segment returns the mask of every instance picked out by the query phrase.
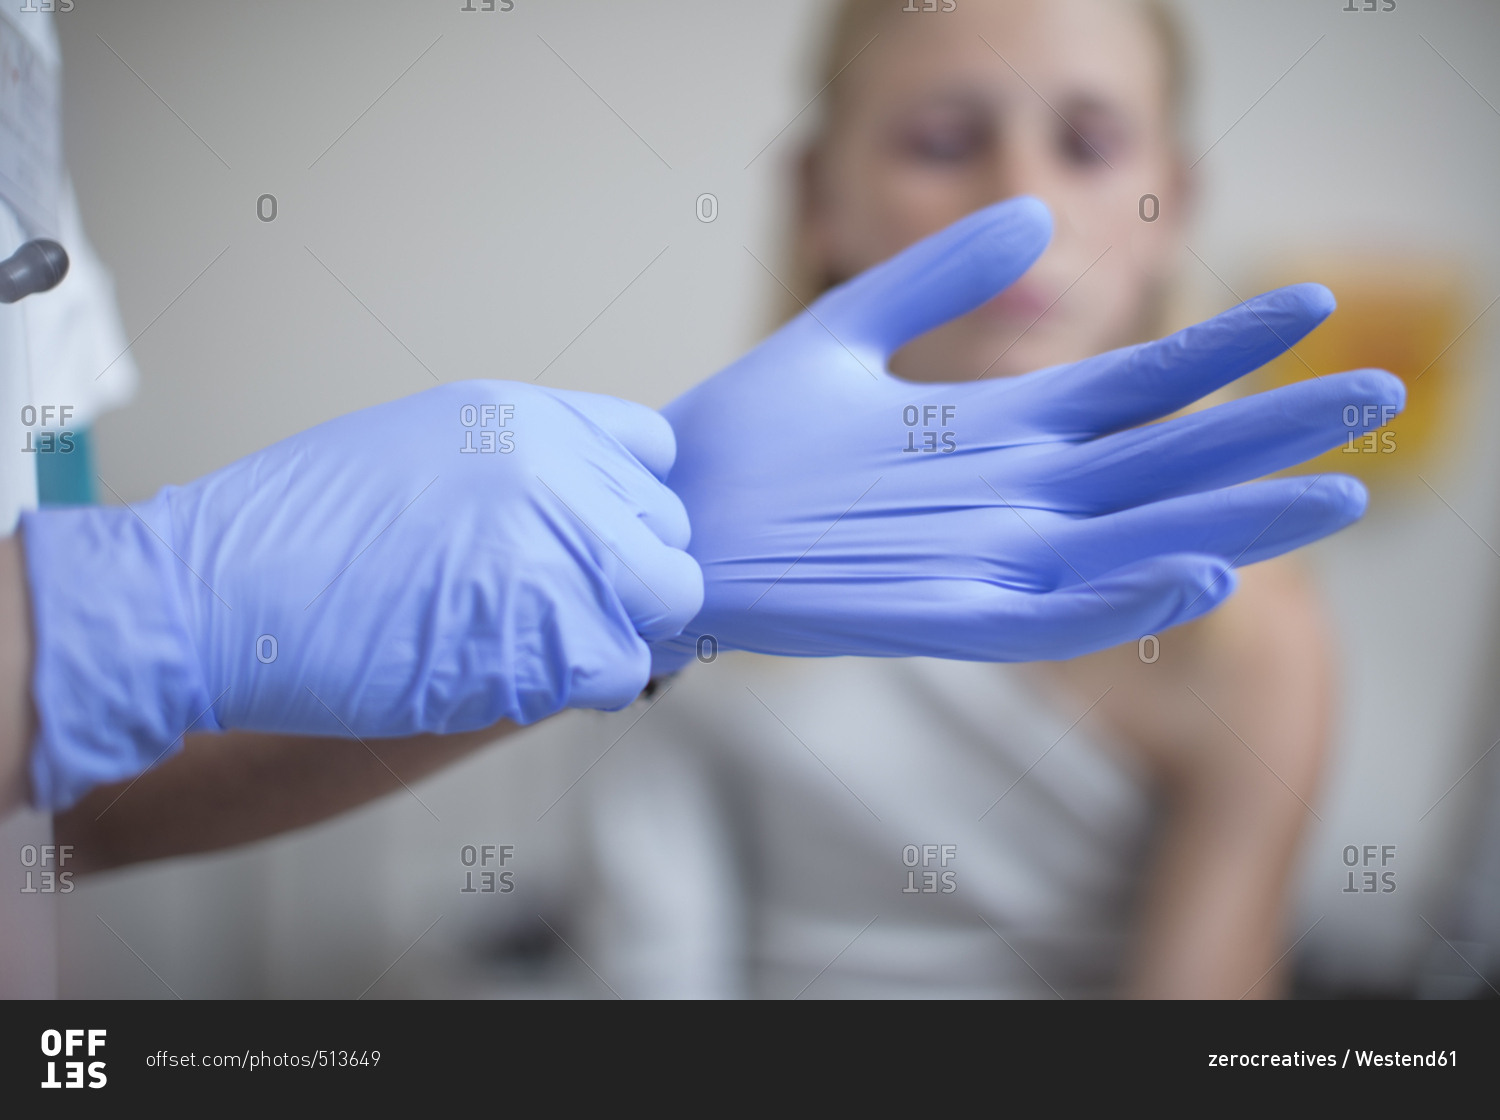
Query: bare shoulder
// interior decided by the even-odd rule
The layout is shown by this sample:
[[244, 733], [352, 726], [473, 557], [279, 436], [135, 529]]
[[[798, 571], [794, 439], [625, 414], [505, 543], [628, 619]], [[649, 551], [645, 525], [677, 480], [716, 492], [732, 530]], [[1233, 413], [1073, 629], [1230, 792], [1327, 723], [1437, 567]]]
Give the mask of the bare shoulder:
[[1295, 690], [1300, 682], [1311, 687], [1308, 673], [1320, 678], [1332, 664], [1332, 638], [1323, 607], [1306, 570], [1292, 558], [1263, 563], [1241, 571], [1241, 587], [1220, 610], [1174, 630], [1164, 639], [1164, 661], [1174, 685], [1213, 688], [1248, 686]]
[[[1140, 643], [1116, 648], [1051, 667], [1049, 673], [1070, 689], [1104, 696], [1098, 708], [1124, 745], [1153, 771], [1170, 780], [1191, 779], [1228, 768], [1262, 765], [1303, 775], [1310, 781], [1321, 763], [1332, 683], [1332, 642], [1314, 586], [1297, 561], [1285, 558], [1242, 570], [1240, 588], [1219, 611]], [[1224, 750], [1205, 749], [1212, 743], [1224, 743]]]

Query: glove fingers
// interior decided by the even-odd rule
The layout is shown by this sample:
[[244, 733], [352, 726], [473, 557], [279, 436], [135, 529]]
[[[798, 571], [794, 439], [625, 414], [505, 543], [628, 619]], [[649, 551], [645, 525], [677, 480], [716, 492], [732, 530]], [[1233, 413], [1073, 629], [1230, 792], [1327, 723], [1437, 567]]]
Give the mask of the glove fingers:
[[540, 654], [505, 670], [504, 676], [514, 678], [516, 721], [527, 725], [565, 708], [615, 710], [629, 705], [640, 693], [649, 679], [651, 657], [648, 645], [622, 620], [616, 607], [574, 621], [566, 630], [556, 629]]
[[1098, 514], [1182, 494], [1211, 490], [1286, 469], [1390, 421], [1404, 404], [1405, 388], [1401, 380], [1381, 370], [1361, 370], [1300, 382], [1163, 422], [1106, 436], [1069, 449], [1040, 490], [1064, 509]]
[[812, 314], [848, 347], [872, 347], [882, 359], [913, 339], [979, 306], [1016, 281], [1043, 252], [1051, 236], [1051, 218], [1044, 204], [1033, 198], [1021, 197], [987, 207], [921, 241], [827, 293], [812, 306]]
[[666, 545], [641, 520], [633, 519], [616, 525], [608, 540], [599, 540], [605, 551], [600, 562], [607, 572], [613, 589], [637, 633], [648, 642], [659, 641], [675, 636], [698, 614], [703, 605], [704, 587], [702, 572], [697, 562], [683, 550]]
[[1159, 555], [1124, 566], [1090, 581], [1039, 595], [1025, 595], [1025, 611], [1002, 610], [994, 620], [999, 660], [1013, 661], [1069, 659], [1134, 640], [1196, 618], [1224, 602], [1237, 586], [1237, 574], [1218, 557], [1196, 554]]
[[1005, 396], [1007, 413], [1040, 430], [1081, 437], [1116, 431], [1165, 416], [1232, 382], [1286, 351], [1326, 318], [1336, 306], [1332, 294], [1320, 284], [1299, 284], [1259, 295], [1215, 317], [1160, 340], [1103, 354], [1074, 364], [1009, 379], [1014, 391]]
[[668, 422], [656, 411], [638, 403], [610, 396], [579, 391], [548, 390], [565, 404], [616, 439], [660, 481], [665, 481], [676, 457], [675, 436]]
[[[595, 607], [565, 619], [551, 609], [532, 623], [538, 635], [535, 653], [500, 675], [513, 678], [520, 723], [530, 723], [568, 707], [613, 710], [625, 707], [638, 697], [650, 677], [652, 656], [645, 632], [668, 637], [680, 630], [701, 603], [702, 581], [695, 561], [680, 551], [667, 548], [635, 520], [633, 545], [611, 540], [607, 547], [597, 538], [591, 538], [600, 556], [597, 569], [585, 562], [556, 577], [568, 586], [560, 598], [564, 603], [595, 603]], [[681, 605], [672, 618], [653, 590]]]
[[1075, 575], [1090, 581], [1111, 570], [1164, 552], [1213, 554], [1241, 566], [1268, 559], [1337, 531], [1361, 517], [1367, 502], [1366, 490], [1357, 480], [1336, 474], [1271, 480], [1152, 503], [1101, 517], [1082, 519], [1048, 533], [1048, 540]]
[[658, 540], [673, 549], [687, 549], [691, 536], [691, 528], [688, 515], [682, 501], [675, 492], [663, 485], [651, 485], [644, 494], [636, 493], [641, 505], [640, 520]]

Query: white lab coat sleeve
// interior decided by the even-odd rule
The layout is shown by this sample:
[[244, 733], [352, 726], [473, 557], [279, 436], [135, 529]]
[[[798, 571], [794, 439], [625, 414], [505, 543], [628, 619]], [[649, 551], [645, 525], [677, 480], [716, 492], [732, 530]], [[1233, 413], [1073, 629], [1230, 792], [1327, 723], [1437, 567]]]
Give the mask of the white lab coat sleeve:
[[69, 255], [69, 272], [54, 290], [26, 299], [16, 305], [24, 316], [33, 403], [67, 406], [66, 422], [38, 425], [72, 430], [89, 426], [104, 412], [127, 403], [136, 391], [138, 374], [116, 304], [114, 285], [108, 270], [86, 238], [70, 181], [65, 180], [58, 208], [59, 240]]

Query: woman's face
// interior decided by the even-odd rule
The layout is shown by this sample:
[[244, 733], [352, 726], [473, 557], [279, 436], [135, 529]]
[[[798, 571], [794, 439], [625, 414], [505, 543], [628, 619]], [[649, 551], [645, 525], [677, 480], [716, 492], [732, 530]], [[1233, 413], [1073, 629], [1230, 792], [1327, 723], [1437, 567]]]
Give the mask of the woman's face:
[[811, 157], [804, 186], [803, 237], [822, 274], [845, 279], [990, 202], [1021, 194], [1036, 195], [1052, 208], [1056, 232], [1047, 251], [1019, 283], [966, 316], [906, 346], [891, 363], [896, 374], [913, 380], [952, 381], [1010, 375], [1084, 357], [1136, 339], [1180, 243], [1185, 195], [1170, 119], [1164, 51], [1149, 22], [1132, 4], [1118, 0], [969, 0], [950, 12], [902, 12], [896, 4], [870, 31], [879, 35], [845, 73], [827, 144]]

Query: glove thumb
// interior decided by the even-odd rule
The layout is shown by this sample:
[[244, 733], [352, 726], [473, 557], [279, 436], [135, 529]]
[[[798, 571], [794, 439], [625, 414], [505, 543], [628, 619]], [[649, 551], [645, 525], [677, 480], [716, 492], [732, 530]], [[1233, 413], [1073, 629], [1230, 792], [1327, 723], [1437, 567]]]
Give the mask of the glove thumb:
[[979, 210], [826, 293], [810, 310], [846, 347], [873, 349], [884, 359], [911, 340], [974, 309], [1019, 279], [1045, 250], [1053, 230], [1049, 211], [1040, 200], [1025, 195]]

